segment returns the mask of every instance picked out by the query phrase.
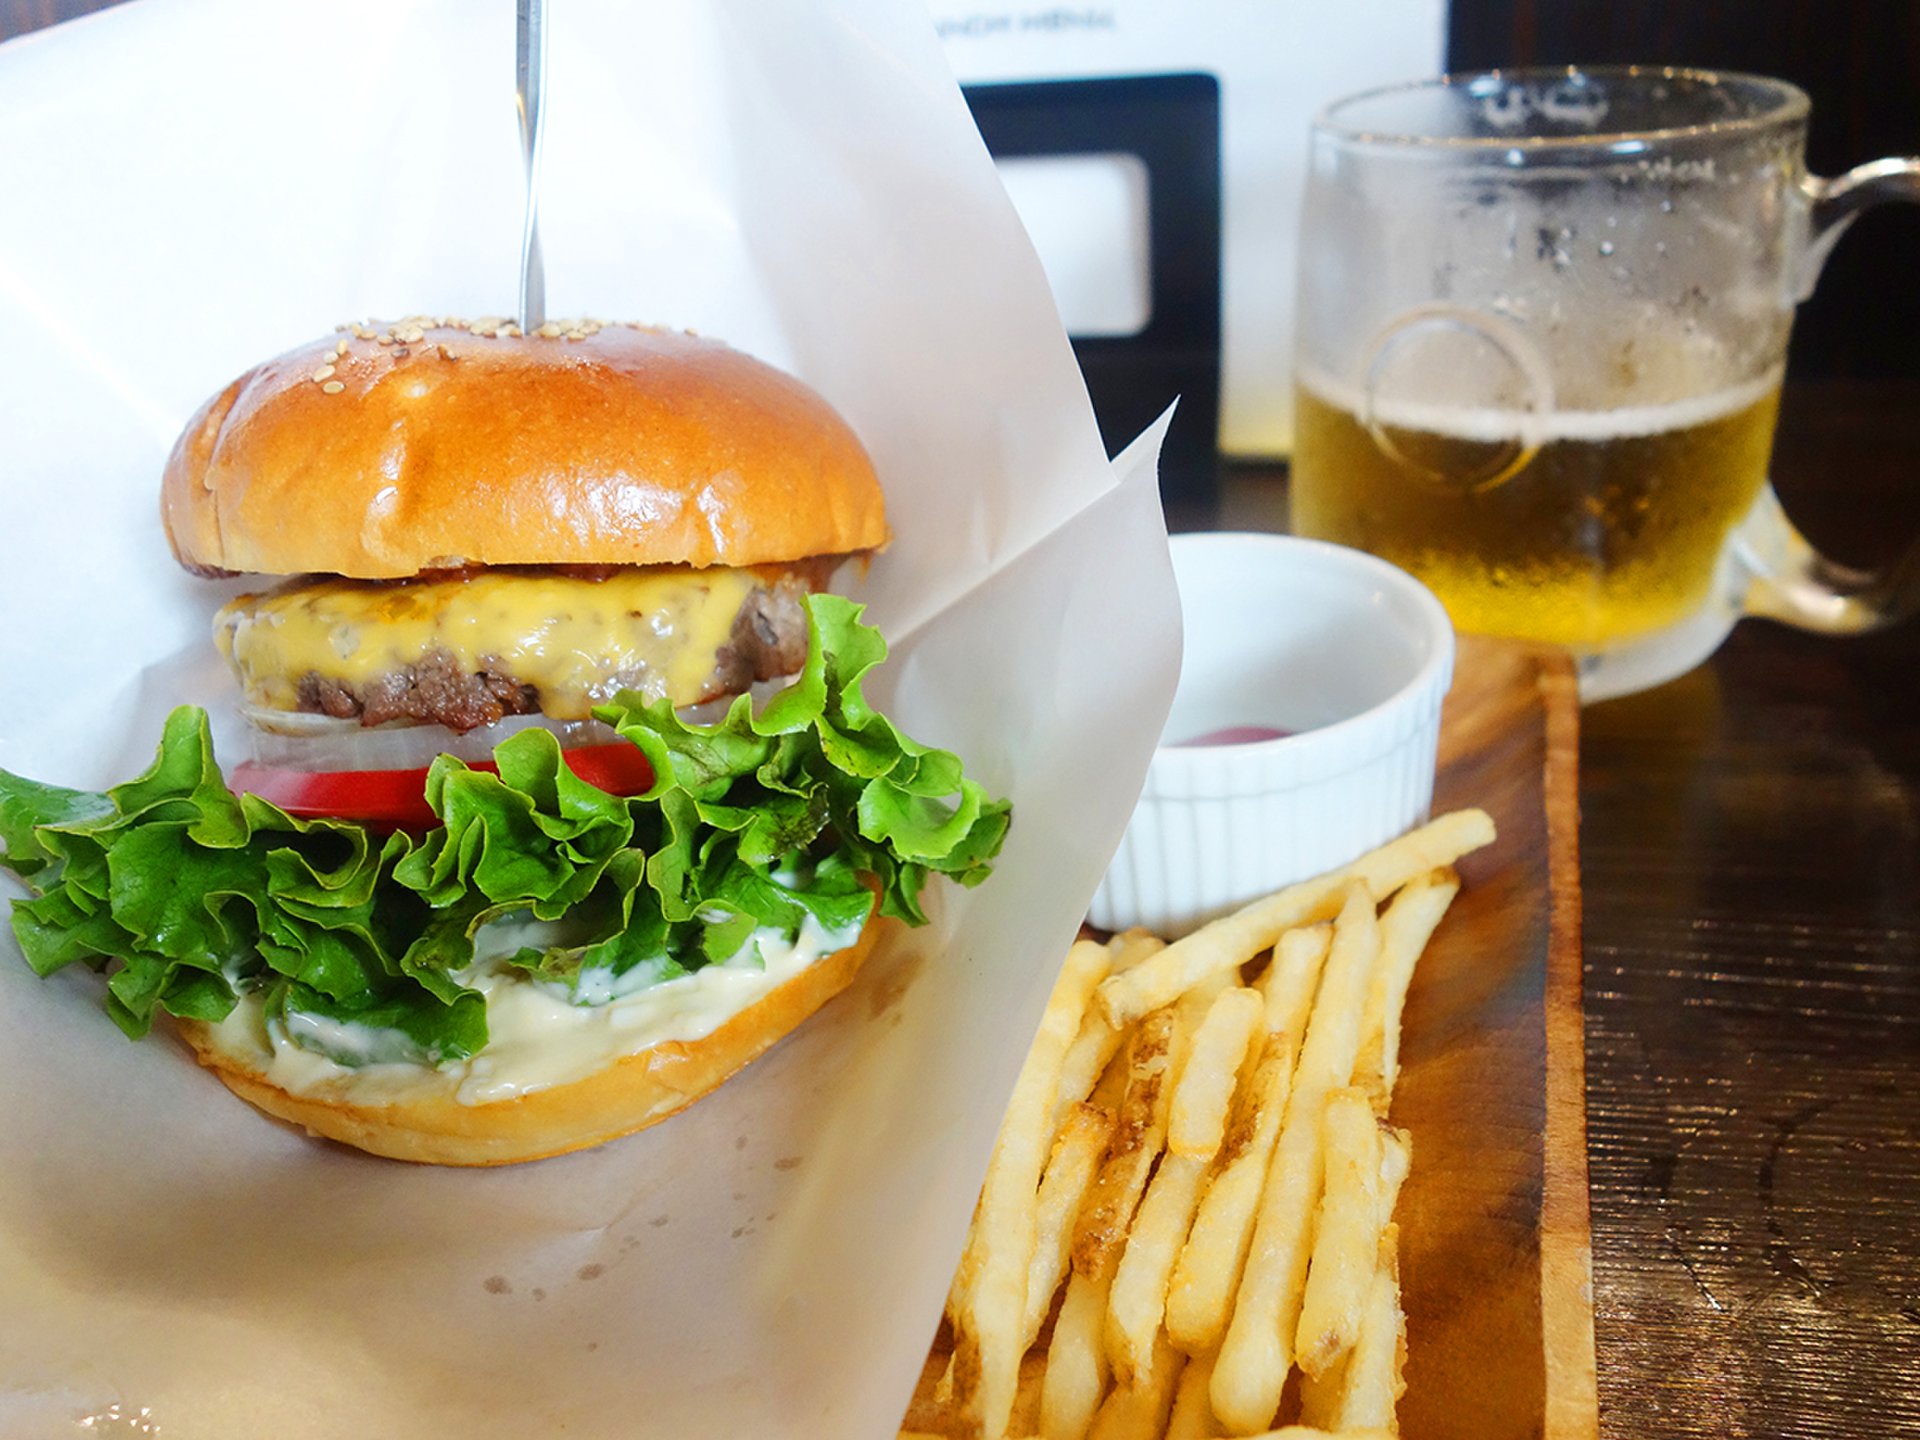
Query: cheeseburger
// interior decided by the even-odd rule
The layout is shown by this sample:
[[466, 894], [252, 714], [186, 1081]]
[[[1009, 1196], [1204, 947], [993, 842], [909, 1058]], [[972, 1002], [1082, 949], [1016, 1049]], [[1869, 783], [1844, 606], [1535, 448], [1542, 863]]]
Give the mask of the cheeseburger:
[[917, 924], [929, 875], [979, 882], [1009, 819], [948, 753], [916, 744], [868, 705], [860, 684], [886, 647], [827, 581], [887, 541], [885, 510], [870, 460], [842, 418], [799, 381], [721, 344], [682, 333], [584, 321], [542, 326], [423, 319], [355, 327], [254, 368], [201, 407], [177, 443], [162, 477], [165, 532], [180, 563], [201, 576], [261, 576], [265, 587], [225, 606], [213, 629], [237, 681], [251, 751], [225, 774], [216, 767], [205, 712], [187, 706], [169, 717], [153, 769], [100, 795], [0, 775], [0, 860], [35, 892], [12, 911], [21, 951], [42, 975], [79, 961], [107, 974], [106, 1009], [134, 1037], [168, 1013], [203, 1064], [266, 1113], [383, 1156], [456, 1165], [507, 1163], [578, 1149], [653, 1124], [720, 1084], [850, 982], [884, 914]]

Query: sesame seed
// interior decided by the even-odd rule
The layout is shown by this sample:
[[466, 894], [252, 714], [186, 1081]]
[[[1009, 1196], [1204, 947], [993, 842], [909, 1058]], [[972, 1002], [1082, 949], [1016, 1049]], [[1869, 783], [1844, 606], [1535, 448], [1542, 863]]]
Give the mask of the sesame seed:
[[341, 393], [345, 388], [344, 383], [338, 380], [329, 380], [322, 387], [323, 393], [331, 395]]
[[336, 343], [335, 352], [335, 356], [345, 356], [348, 352], [348, 342], [344, 339]]
[[332, 378], [335, 373], [335, 366], [331, 364], [324, 364], [313, 372], [311, 377], [314, 382], [323, 382]]
[[394, 342], [394, 337], [389, 333], [381, 333], [376, 338], [377, 343], [382, 346], [391, 346]]

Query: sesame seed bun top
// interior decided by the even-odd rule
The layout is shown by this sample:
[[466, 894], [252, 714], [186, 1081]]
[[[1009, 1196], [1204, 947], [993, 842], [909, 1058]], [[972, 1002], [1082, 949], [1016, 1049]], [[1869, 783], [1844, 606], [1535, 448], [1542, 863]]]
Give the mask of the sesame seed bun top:
[[882, 499], [870, 462], [852, 431], [824, 400], [798, 380], [720, 343], [673, 331], [587, 321], [555, 322], [528, 336], [507, 322], [416, 319], [385, 327], [355, 326], [255, 367], [202, 406], [175, 445], [162, 478], [163, 518], [176, 558], [196, 573], [332, 574], [383, 579], [473, 564], [757, 565], [873, 550], [888, 539]]

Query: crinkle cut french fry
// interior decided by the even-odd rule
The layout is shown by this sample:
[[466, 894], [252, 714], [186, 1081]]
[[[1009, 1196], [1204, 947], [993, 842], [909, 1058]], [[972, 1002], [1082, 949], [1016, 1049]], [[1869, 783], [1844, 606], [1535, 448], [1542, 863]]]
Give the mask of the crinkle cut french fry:
[[1276, 1413], [1292, 1360], [1291, 1348], [1311, 1249], [1312, 1225], [1322, 1180], [1321, 1115], [1328, 1092], [1349, 1083], [1359, 1041], [1359, 1020], [1379, 947], [1378, 924], [1371, 895], [1364, 884], [1352, 884], [1336, 922], [1335, 933], [1256, 1220], [1253, 1240], [1210, 1386], [1214, 1412], [1231, 1431], [1245, 1436], [1268, 1426]]
[[1302, 1300], [1294, 1348], [1297, 1366], [1308, 1376], [1320, 1377], [1352, 1347], [1360, 1326], [1375, 1267], [1381, 1230], [1380, 1193], [1382, 1167], [1380, 1130], [1366, 1091], [1355, 1085], [1332, 1091], [1327, 1097], [1322, 1125], [1323, 1189], [1315, 1224], [1312, 1255]]
[[1041, 1392], [1040, 1433], [1047, 1440], [1084, 1440], [1096, 1413], [1109, 1376], [1106, 1353], [1102, 1341], [1102, 1328], [1107, 1305], [1111, 1274], [1093, 1275], [1075, 1272], [1071, 1275], [1049, 1344]]
[[1396, 895], [1381, 918], [1381, 959], [1370, 988], [1362, 1029], [1362, 1041], [1353, 1081], [1369, 1089], [1377, 1114], [1386, 1115], [1397, 1074], [1402, 1015], [1415, 966], [1460, 887], [1459, 876], [1450, 870], [1438, 870], [1412, 880]]
[[1034, 1249], [1036, 1193], [1052, 1139], [1051, 1119], [1062, 1061], [1079, 1029], [1091, 990], [1106, 975], [1110, 958], [1104, 946], [1084, 941], [1072, 946], [1048, 1002], [1035, 1041], [1017, 1080], [987, 1174], [963, 1268], [955, 1343], [955, 1397], [989, 1440], [1004, 1436], [1017, 1390], [1019, 1359], [1025, 1348], [1026, 1286]]
[[1286, 930], [1334, 916], [1352, 882], [1364, 883], [1376, 897], [1386, 897], [1416, 876], [1447, 865], [1494, 839], [1494, 824], [1482, 810], [1465, 810], [1443, 816], [1330, 874], [1297, 884], [1198, 929], [1122, 975], [1113, 975], [1099, 988], [1098, 1003], [1109, 1019], [1120, 1026], [1168, 1003], [1208, 976], [1242, 964], [1274, 944]]
[[1039, 1188], [1036, 1206], [1036, 1238], [1028, 1279], [1023, 1344], [1030, 1346], [1040, 1330], [1055, 1293], [1067, 1269], [1072, 1234], [1083, 1200], [1100, 1166], [1115, 1128], [1113, 1112], [1081, 1102], [1071, 1106], [1056, 1141]]
[[1169, 1284], [1165, 1323], [1174, 1342], [1191, 1355], [1217, 1348], [1225, 1330], [1250, 1243], [1260, 1197], [1288, 1101], [1296, 1054], [1283, 1035], [1270, 1035], [1240, 1111], [1226, 1137], [1218, 1167], [1203, 1194]]
[[1113, 1389], [1104, 1400], [1091, 1428], [1090, 1440], [1158, 1440], [1164, 1433], [1178, 1379], [1185, 1357], [1159, 1335], [1147, 1368], [1136, 1376], [1133, 1384]]

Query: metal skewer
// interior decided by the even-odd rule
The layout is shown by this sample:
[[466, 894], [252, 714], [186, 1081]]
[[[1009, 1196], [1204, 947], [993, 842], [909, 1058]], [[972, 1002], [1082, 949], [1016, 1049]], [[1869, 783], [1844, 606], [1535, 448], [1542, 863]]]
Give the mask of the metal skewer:
[[544, 278], [537, 225], [537, 213], [543, 117], [545, 0], [517, 0], [517, 51], [516, 84], [518, 116], [526, 174], [526, 198], [521, 255], [518, 318], [522, 332], [531, 333], [545, 322]]

